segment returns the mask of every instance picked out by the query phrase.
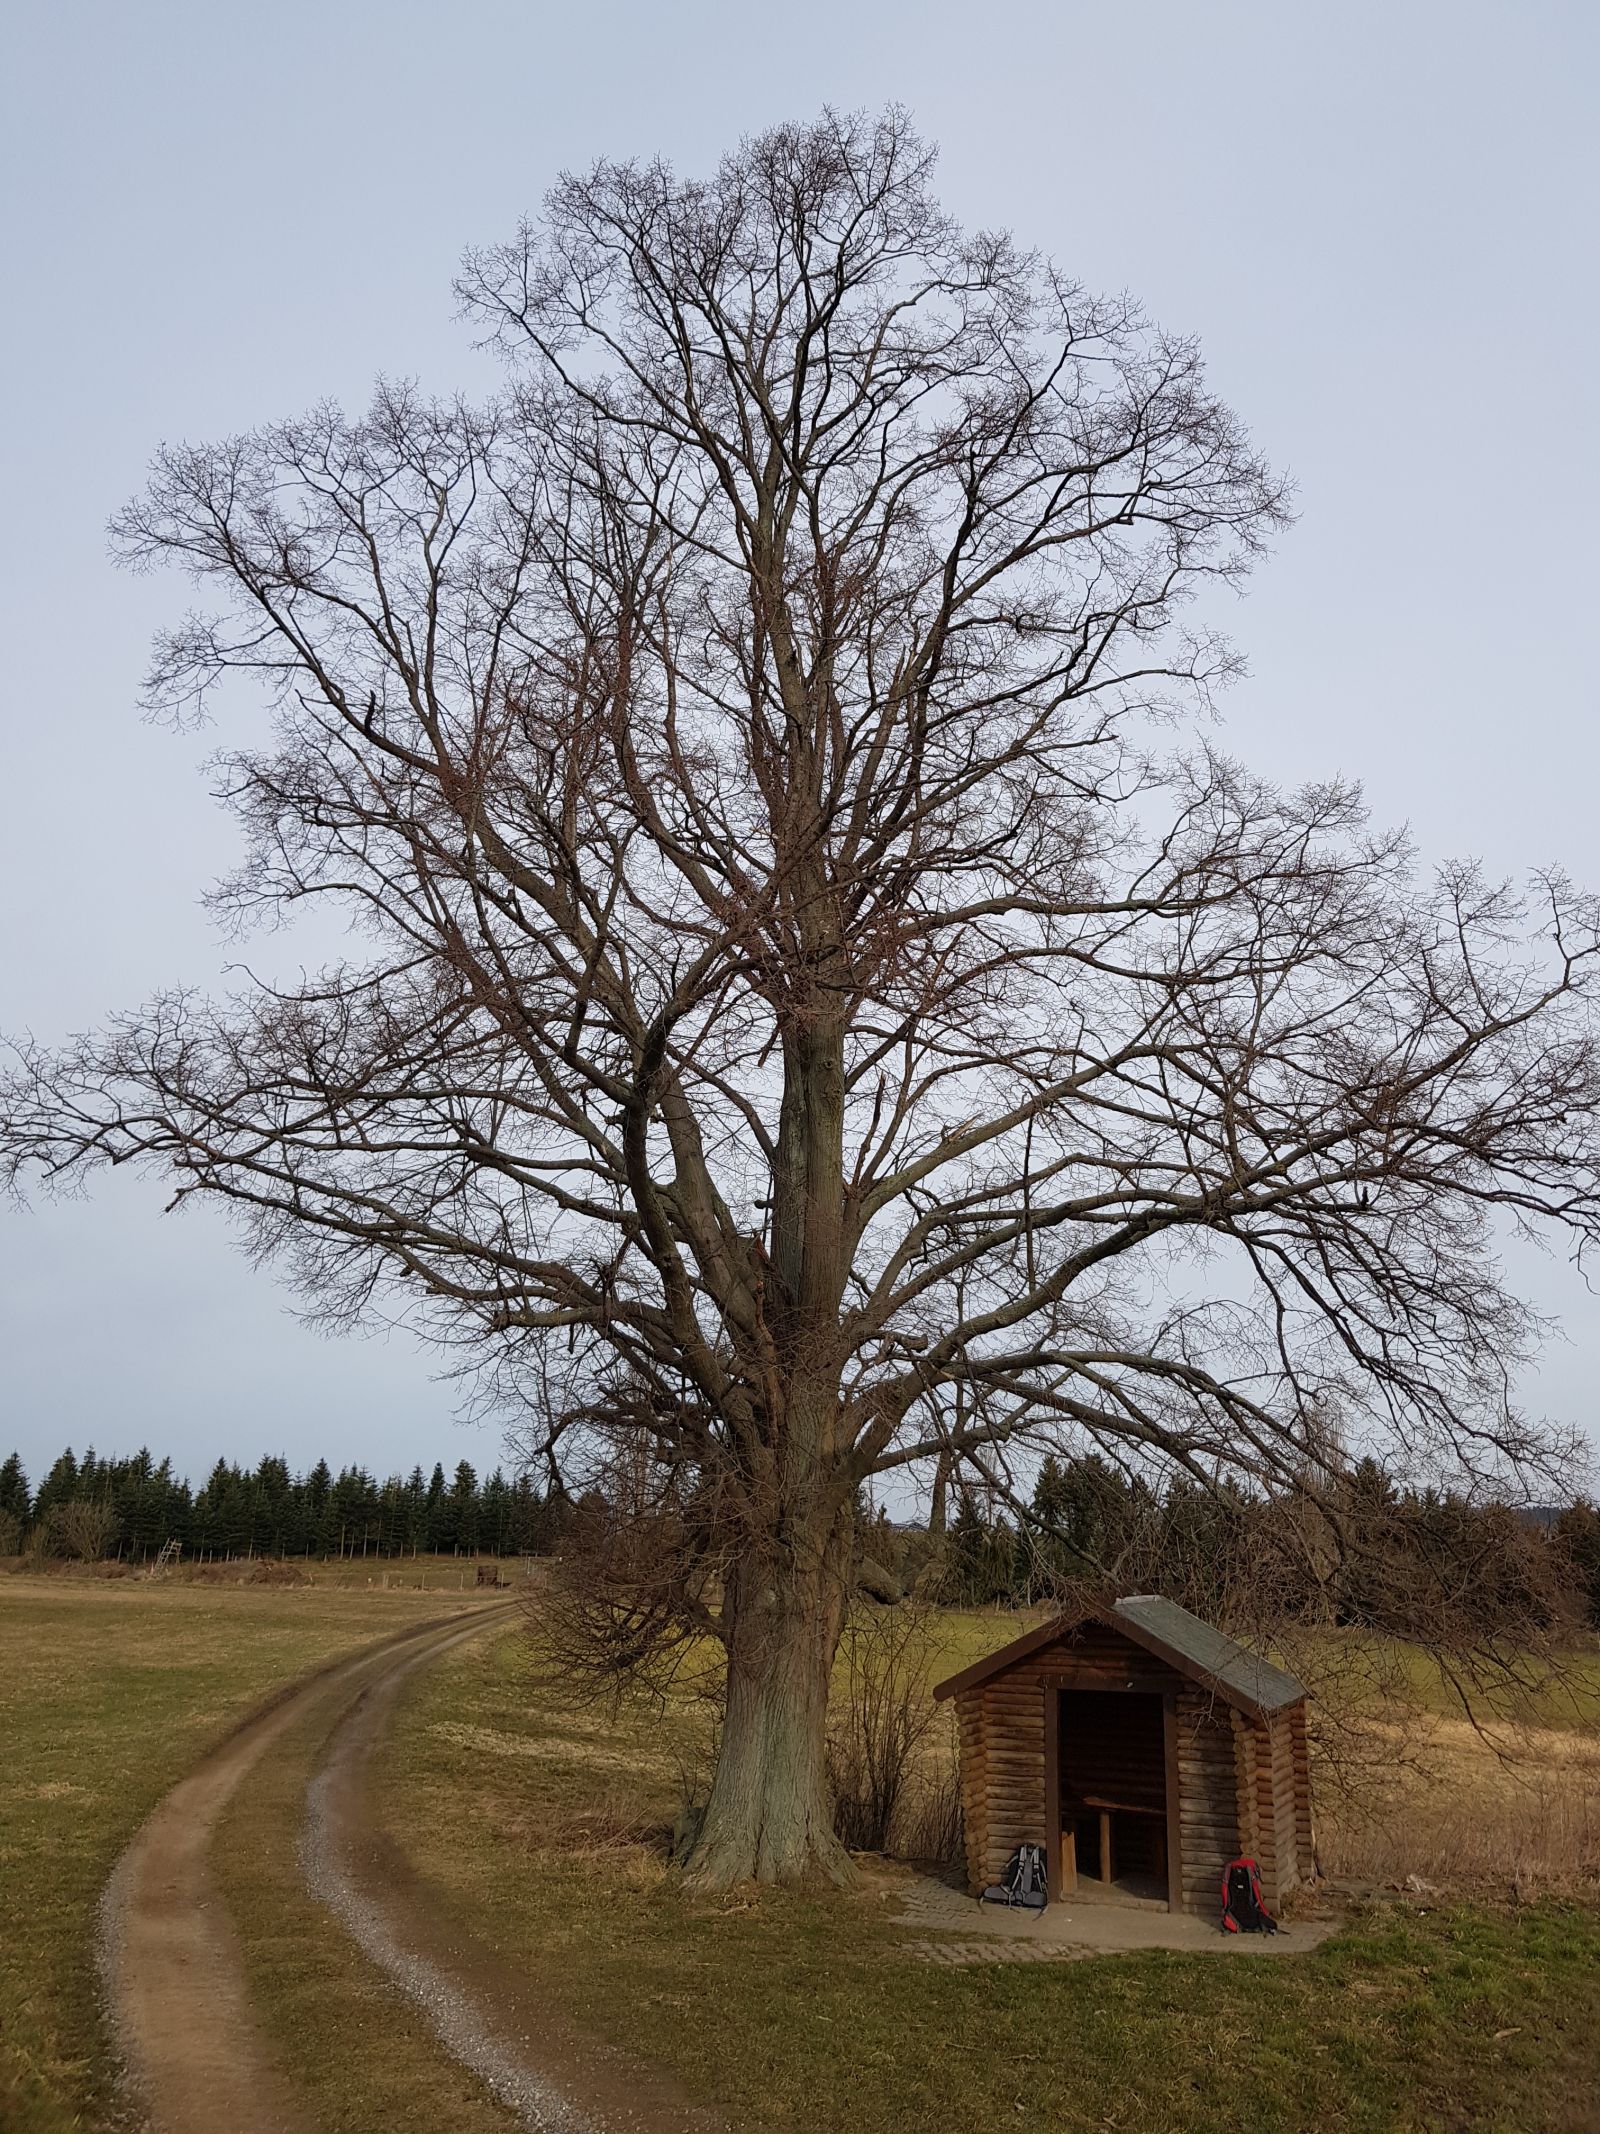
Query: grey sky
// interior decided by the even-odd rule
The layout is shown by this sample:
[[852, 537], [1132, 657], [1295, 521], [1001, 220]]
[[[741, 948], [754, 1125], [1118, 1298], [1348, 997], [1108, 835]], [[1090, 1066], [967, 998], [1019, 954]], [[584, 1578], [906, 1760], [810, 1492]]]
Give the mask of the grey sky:
[[[1358, 4], [826, 0], [776, 12], [722, 4], [537, 5], [279, 0], [273, 7], [33, 3], [12, 11], [0, 105], [4, 222], [3, 843], [0, 847], [0, 1027], [56, 1037], [167, 981], [213, 981], [227, 957], [195, 902], [232, 847], [198, 769], [210, 743], [143, 728], [132, 706], [151, 628], [183, 610], [186, 588], [113, 570], [102, 531], [160, 441], [247, 427], [327, 395], [359, 402], [380, 368], [447, 389], [489, 376], [451, 315], [450, 280], [462, 247], [506, 235], [562, 166], [658, 150], [690, 169], [772, 120], [900, 99], [943, 147], [943, 197], [967, 223], [1009, 225], [1091, 286], [1132, 289], [1166, 325], [1201, 336], [1217, 384], [1299, 486], [1301, 519], [1232, 621], [1253, 673], [1229, 700], [1225, 742], [1272, 776], [1361, 775], [1380, 820], [1411, 822], [1425, 858], [1472, 854], [1500, 872], [1552, 861], [1600, 883], [1592, 826], [1600, 765], [1593, 636], [1597, 490], [1595, 225], [1600, 14], [1590, 5]], [[452, 1426], [455, 1397], [407, 1340], [324, 1340], [293, 1321], [283, 1291], [234, 1252], [219, 1216], [160, 1217], [160, 1189], [118, 1177], [81, 1204], [0, 1215], [0, 1452], [16, 1442], [33, 1472], [62, 1444], [170, 1449], [192, 1471], [216, 1454], [356, 1457], [381, 1468], [498, 1452]], [[1595, 1429], [1600, 1312], [1569, 1268], [1530, 1257], [1518, 1273], [1568, 1331], [1527, 1386], [1530, 1405]]]

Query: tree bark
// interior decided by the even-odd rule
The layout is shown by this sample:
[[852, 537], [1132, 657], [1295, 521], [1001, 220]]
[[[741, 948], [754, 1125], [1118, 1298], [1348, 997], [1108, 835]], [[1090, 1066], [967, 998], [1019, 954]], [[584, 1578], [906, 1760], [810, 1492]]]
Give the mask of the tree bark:
[[948, 1495], [954, 1460], [948, 1449], [941, 1449], [936, 1458], [933, 1476], [928, 1531], [931, 1538], [942, 1540], [947, 1532], [948, 1522]]
[[771, 1464], [753, 1486], [750, 1544], [731, 1573], [722, 1605], [728, 1669], [722, 1734], [707, 1812], [684, 1866], [690, 1882], [715, 1889], [750, 1879], [765, 1883], [848, 1882], [855, 1872], [835, 1833], [826, 1765], [826, 1730], [831, 1674], [853, 1572], [853, 1487], [844, 1486], [839, 1465], [840, 1399], [836, 1346], [843, 1273], [843, 1034], [838, 1022], [804, 1021], [784, 1042], [784, 1085], [773, 1174], [774, 1211], [769, 1308], [780, 1377], [767, 1451]]
[[704, 1888], [724, 1888], [741, 1881], [848, 1883], [855, 1871], [833, 1828], [833, 1806], [826, 1771], [826, 1727], [830, 1678], [843, 1620], [849, 1529], [847, 1510], [812, 1546], [771, 1546], [736, 1571], [724, 1609], [729, 1624], [725, 1714], [713, 1785], [703, 1821], [683, 1865], [687, 1881]]

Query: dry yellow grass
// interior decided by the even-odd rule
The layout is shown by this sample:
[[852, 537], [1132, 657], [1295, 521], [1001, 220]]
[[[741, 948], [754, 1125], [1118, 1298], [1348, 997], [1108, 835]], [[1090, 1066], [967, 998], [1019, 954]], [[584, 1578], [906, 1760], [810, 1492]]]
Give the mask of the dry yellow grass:
[[1415, 1879], [1438, 1891], [1529, 1899], [1545, 1895], [1600, 1895], [1600, 1737], [1560, 1729], [1495, 1727], [1481, 1733], [1466, 1722], [1420, 1712], [1405, 1720], [1385, 1720], [1375, 1731], [1394, 1745], [1389, 1770], [1371, 1762], [1354, 1797], [1323, 1796], [1318, 1845], [1324, 1871], [1336, 1880], [1403, 1888]]
[[439, 1594], [336, 1586], [276, 1586], [55, 1576], [0, 1578], [0, 2125], [14, 2134], [61, 2134], [102, 2122], [109, 2099], [108, 2067], [94, 1975], [94, 1908], [115, 1856], [157, 1798], [245, 1711], [278, 1688], [352, 1648], [441, 1611]]

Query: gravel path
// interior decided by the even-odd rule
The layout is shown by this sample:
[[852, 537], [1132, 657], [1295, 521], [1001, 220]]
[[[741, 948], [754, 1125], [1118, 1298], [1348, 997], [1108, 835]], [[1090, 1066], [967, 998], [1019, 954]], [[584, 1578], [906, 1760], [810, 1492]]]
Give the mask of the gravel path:
[[305, 2117], [271, 2062], [251, 2009], [237, 1937], [210, 1873], [209, 1846], [223, 1808], [257, 1762], [314, 1701], [355, 1699], [388, 1668], [405, 1668], [461, 1634], [459, 1615], [452, 1623], [420, 1625], [315, 1673], [244, 1722], [165, 1796], [134, 1836], [108, 1882], [101, 1906], [100, 1963], [108, 2010], [129, 2087], [147, 2126], [161, 2134], [301, 2134]]
[[414, 2002], [441, 2043], [535, 2134], [597, 2134], [597, 2126], [526, 2060], [527, 2038], [513, 2039], [500, 2033], [468, 1991], [406, 1939], [390, 1908], [364, 1887], [354, 1864], [362, 1849], [364, 1797], [360, 1781], [369, 1749], [405, 1677], [459, 1640], [452, 1639], [407, 1659], [366, 1689], [334, 1741], [328, 1760], [309, 1785], [299, 1858], [309, 1889], [330, 1909], [366, 1955]]
[[102, 1900], [100, 1957], [107, 2004], [132, 2106], [150, 2134], [309, 2134], [313, 2111], [279, 2073], [252, 2010], [237, 1936], [210, 1871], [210, 1846], [221, 1813], [250, 1771], [293, 1725], [319, 1710], [335, 1722], [323, 1761], [309, 1785], [300, 1859], [308, 1885], [367, 1956], [406, 1995], [446, 2050], [480, 2079], [505, 2112], [534, 2134], [722, 2134], [721, 2118], [687, 2100], [667, 2076], [587, 2038], [519, 1977], [509, 1961], [451, 1920], [372, 1816], [366, 1783], [367, 1764], [406, 1678], [506, 1614], [503, 1603], [415, 1626], [305, 1679], [238, 1727], [157, 1805], [118, 1862]]
[[685, 2096], [662, 2070], [644, 2067], [582, 2033], [521, 1976], [517, 1966], [450, 1915], [376, 1820], [367, 1783], [369, 1763], [407, 1676], [473, 1632], [468, 1629], [397, 1660], [363, 1687], [340, 1722], [308, 1791], [301, 1857], [308, 1884], [372, 1961], [409, 1997], [449, 2053], [477, 2074], [497, 2100], [535, 2134], [724, 2134], [725, 2121]]

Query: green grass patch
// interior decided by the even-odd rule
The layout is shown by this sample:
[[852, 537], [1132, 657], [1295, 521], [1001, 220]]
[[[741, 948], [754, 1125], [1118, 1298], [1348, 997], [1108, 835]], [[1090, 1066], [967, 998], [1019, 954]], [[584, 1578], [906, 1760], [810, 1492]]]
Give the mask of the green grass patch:
[[[838, 2134], [996, 2134], [997, 2129], [1363, 2129], [1526, 2129], [1589, 2125], [1600, 2078], [1600, 1915], [1575, 1905], [1516, 1910], [1375, 1908], [1322, 1948], [1283, 1960], [1146, 1953], [1066, 1963], [945, 1969], [906, 1958], [887, 1920], [894, 1880], [874, 1874], [860, 1891], [829, 1898], [746, 1892], [717, 1903], [691, 1901], [661, 1864], [681, 1769], [703, 1755], [703, 1717], [691, 1704], [623, 1705], [613, 1717], [572, 1706], [541, 1682], [525, 1641], [516, 1633], [453, 1653], [412, 1689], [382, 1754], [379, 1797], [389, 1825], [438, 1892], [592, 2032], [663, 2064], [742, 2125]], [[964, 1652], [977, 1625], [994, 1622], [968, 1617], [953, 1633]]]
[[[1592, 1734], [1600, 1732], [1600, 1645], [1590, 1638], [1583, 1648], [1562, 1654], [1554, 1662], [1537, 1665], [1527, 1661], [1499, 1680], [1487, 1669], [1479, 1682], [1464, 1685], [1475, 1718], [1486, 1724], [1502, 1722]], [[1391, 1648], [1403, 1692], [1422, 1709], [1448, 1719], [1463, 1717], [1463, 1693], [1424, 1651], [1399, 1645]]]
[[97, 2122], [108, 2101], [108, 2077], [94, 1957], [95, 1912], [103, 1884], [122, 1847], [160, 1795], [255, 1703], [326, 1660], [438, 1611], [438, 1597], [327, 1586], [268, 1588], [76, 1579], [0, 1577], [0, 2101], [0, 2125], [17, 2134], [51, 2134]]

